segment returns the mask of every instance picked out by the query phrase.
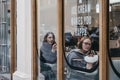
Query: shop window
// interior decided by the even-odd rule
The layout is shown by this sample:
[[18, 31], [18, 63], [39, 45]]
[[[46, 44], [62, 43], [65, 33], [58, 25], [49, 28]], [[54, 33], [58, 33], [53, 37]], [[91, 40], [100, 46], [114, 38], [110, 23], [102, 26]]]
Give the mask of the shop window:
[[[107, 37], [106, 39], [106, 34], [102, 34], [105, 33], [106, 33], [106, 15], [107, 8], [105, 5], [106, 1], [107, 3], [109, 1], [100, 0], [102, 1], [94, 0], [57, 0], [57, 8], [56, 7], [56, 5], [48, 5], [48, 3], [43, 4], [41, 3], [45, 1], [36, 0], [38, 1], [35, 1], [35, 6], [33, 6], [37, 14], [35, 12], [35, 16], [33, 12], [33, 17], [35, 18], [35, 22], [33, 22], [35, 28], [36, 27], [34, 32], [39, 31], [35, 34], [37, 34], [37, 39], [35, 39], [37, 46], [35, 46], [35, 50], [39, 51], [37, 56], [35, 51], [34, 55], [36, 56], [33, 56], [34, 61], [33, 62], [33, 77], [34, 75], [33, 79], [37, 79], [36, 78], [36, 74], [38, 79], [42, 80], [43, 79], [44, 80], [45, 76], [40, 70], [41, 69], [40, 64], [40, 57], [41, 55], [40, 50], [44, 36], [47, 33], [45, 32], [53, 31], [55, 34], [60, 36], [56, 36], [56, 41], [58, 41], [57, 45], [58, 51], [59, 52], [57, 58], [58, 63], [57, 64], [57, 79], [64, 80], [68, 79], [71, 80], [81, 80], [79, 79], [88, 80], [92, 80], [90, 79], [97, 80], [107, 80], [106, 77], [107, 77], [106, 72], [107, 74], [106, 69], [107, 68], [106, 61], [107, 57], [106, 56], [106, 42], [105, 44]], [[85, 55], [84, 57], [88, 57], [89, 59], [89, 56], [93, 58], [94, 57], [96, 57], [94, 61], [88, 67], [87, 64], [88, 62], [89, 64], [89, 60], [83, 59], [73, 59], [73, 61], [74, 61], [82, 63], [87, 66], [84, 67], [82, 67], [75, 65], [73, 65], [74, 62], [71, 63], [73, 64], [70, 64], [68, 58], [70, 52], [78, 49], [80, 46], [77, 45], [81, 42], [82, 37], [89, 37], [93, 40], [87, 39], [88, 41], [86, 44], [85, 42], [82, 44], [89, 46], [91, 50], [87, 52], [90, 52], [94, 54], [88, 55], [90, 56]], [[56, 14], [58, 17], [57, 21], [56, 19], [55, 18]], [[36, 57], [37, 59], [37, 68], [36, 65]], [[54, 10], [52, 9], [57, 9], [56, 11], [55, 13]], [[59, 27], [52, 29], [54, 28], [51, 27], [56, 27], [57, 26]], [[98, 62], [102, 63], [103, 64], [98, 64]], [[92, 44], [93, 41], [96, 44]], [[37, 70], [38, 74], [38, 76], [36, 73]], [[105, 36], [104, 38], [101, 36]], [[85, 62], [81, 62], [82, 60]], [[57, 12], [59, 12], [60, 13], [56, 13]], [[54, 21], [55, 19], [56, 21], [55, 20], [55, 24]], [[36, 38], [36, 36], [33, 37]], [[94, 67], [94, 68], [92, 67], [93, 65]], [[55, 31], [57, 30], [58, 32]], [[53, 16], [54, 14], [54, 18]], [[94, 62], [94, 66], [93, 64]], [[100, 78], [99, 76], [100, 74]]]
[[120, 61], [120, 22], [119, 24], [120, 14], [119, 16], [120, 12], [120, 1], [118, 0], [115, 1], [111, 0], [110, 0], [109, 7], [109, 53], [108, 54], [110, 63], [109, 66], [109, 80], [114, 80], [112, 79], [119, 80], [120, 78], [120, 67], [119, 69]]
[[[38, 68], [38, 80], [44, 79], [47, 80], [56, 80], [57, 78], [57, 9], [56, 0], [39, 0], [38, 3], [38, 21], [37, 20], [38, 24], [38, 57], [39, 55], [38, 60], [38, 66], [37, 64]], [[43, 3], [41, 6], [39, 3]]]
[[[99, 4], [98, 0], [67, 0], [65, 4], [64, 5], [64, 35], [65, 33], [64, 43], [65, 47], [64, 52], [65, 63], [67, 63], [64, 65], [65, 69], [65, 79], [68, 79], [73, 80], [73, 79], [77, 80], [81, 79], [88, 80], [94, 79], [92, 80], [98, 80], [99, 78], [98, 66], [99, 58], [98, 60], [99, 48]], [[93, 58], [95, 59], [93, 60], [95, 61], [91, 62]], [[89, 48], [85, 49], [85, 47], [86, 46]], [[91, 57], [91, 60], [86, 60], [89, 59], [90, 59]]]

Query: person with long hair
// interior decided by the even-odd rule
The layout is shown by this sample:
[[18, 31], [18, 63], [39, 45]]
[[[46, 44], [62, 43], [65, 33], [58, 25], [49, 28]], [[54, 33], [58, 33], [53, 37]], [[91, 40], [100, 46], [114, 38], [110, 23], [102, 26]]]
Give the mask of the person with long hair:
[[[68, 63], [72, 66], [77, 67], [78, 67], [90, 70], [91, 69], [93, 68], [98, 61], [98, 57], [96, 52], [93, 50], [91, 50], [92, 42], [91, 43], [91, 38], [89, 37], [82, 37], [78, 45], [78, 49], [74, 49], [69, 52], [67, 56]], [[82, 74], [78, 76], [82, 77], [79, 79], [82, 80], [96, 80], [93, 76], [89, 76], [89, 77], [83, 74]]]
[[56, 80], [55, 77], [56, 79], [55, 71], [54, 70], [57, 70], [54, 68], [54, 69], [53, 71], [53, 67], [53, 66], [50, 65], [56, 64], [57, 60], [57, 46], [55, 40], [55, 36], [53, 32], [48, 32], [44, 37], [44, 39], [42, 45], [40, 49], [40, 64], [41, 68], [39, 69], [41, 69], [41, 73], [45, 76], [45, 80]]

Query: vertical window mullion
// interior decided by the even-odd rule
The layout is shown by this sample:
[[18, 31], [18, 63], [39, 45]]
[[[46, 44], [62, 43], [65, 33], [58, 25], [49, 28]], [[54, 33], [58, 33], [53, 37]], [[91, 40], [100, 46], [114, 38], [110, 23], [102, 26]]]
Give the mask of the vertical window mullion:
[[101, 80], [108, 80], [107, 77], [107, 52], [108, 54], [107, 48], [108, 50], [107, 41], [107, 29], [108, 23], [107, 25], [108, 21], [107, 19], [108, 17], [107, 13], [108, 15], [108, 0], [99, 0], [100, 2], [100, 15], [99, 16], [100, 20], [99, 25], [100, 23], [100, 58], [99, 62], [100, 66], [99, 71], [100, 71], [99, 78]]
[[64, 66], [63, 68], [64, 64], [63, 66], [64, 63], [63, 58], [63, 54], [62, 50], [63, 52], [62, 48], [63, 50], [62, 45], [62, 32], [63, 34], [62, 29], [64, 27], [62, 27], [64, 23], [63, 23], [62, 19], [63, 21], [63, 16], [64, 14], [62, 12], [64, 7], [61, 5], [65, 5], [63, 4], [63, 0], [57, 0], [57, 24], [58, 28], [57, 26], [58, 30], [57, 28], [58, 32], [57, 30], [58, 34], [58, 42], [57, 40], [58, 44], [58, 48], [57, 61], [57, 80], [63, 80], [63, 74], [64, 76], [63, 72]]

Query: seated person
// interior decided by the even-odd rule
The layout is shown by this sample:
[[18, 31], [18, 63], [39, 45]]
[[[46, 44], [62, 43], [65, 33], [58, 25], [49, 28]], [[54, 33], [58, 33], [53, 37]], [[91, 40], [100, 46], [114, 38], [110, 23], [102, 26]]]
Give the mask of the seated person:
[[[83, 37], [82, 39], [81, 37], [80, 43], [78, 45], [78, 49], [73, 49], [75, 50], [70, 51], [70, 53], [68, 53], [67, 58], [69, 64], [75, 67], [81, 67], [79, 68], [89, 69], [87, 70], [92, 69], [95, 65], [96, 63], [97, 65], [98, 59], [98, 55], [95, 54], [97, 53], [93, 50], [91, 50], [91, 39], [88, 37]], [[97, 80], [95, 78], [91, 80], [95, 80]], [[82, 79], [80, 80], [84, 80], [86, 79]], [[90, 77], [90, 80], [92, 79]]]
[[[56, 64], [57, 60], [57, 50], [56, 46], [55, 37], [53, 33], [52, 32], [48, 32], [45, 36], [43, 42], [43, 43], [40, 49], [40, 65], [41, 73], [45, 76], [45, 80], [57, 80], [55, 78], [56, 74], [55, 76], [56, 73], [55, 72], [57, 71], [55, 66], [53, 69], [53, 66], [50, 65]], [[55, 69], [56, 71], [54, 71]]]
[[[69, 53], [68, 54], [67, 58], [69, 63], [74, 66], [76, 67], [80, 67], [88, 69], [91, 69], [94, 65], [92, 64], [95, 64], [97, 62], [98, 58], [99, 57], [93, 56], [97, 54], [95, 52], [94, 50], [91, 50], [91, 39], [87, 37], [83, 37], [78, 45], [78, 48], [80, 49], [75, 49], [73, 50]], [[90, 61], [94, 63], [90, 63], [89, 64], [89, 60], [88, 62], [84, 61], [88, 59], [86, 59], [87, 57], [85, 56], [89, 56], [94, 57], [92, 56], [96, 57], [96, 59], [93, 59], [96, 61]]]

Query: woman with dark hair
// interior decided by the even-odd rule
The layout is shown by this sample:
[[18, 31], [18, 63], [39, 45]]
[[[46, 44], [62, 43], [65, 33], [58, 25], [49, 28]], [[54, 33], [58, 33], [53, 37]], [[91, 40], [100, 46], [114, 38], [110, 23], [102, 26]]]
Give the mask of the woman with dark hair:
[[57, 47], [55, 40], [55, 36], [53, 32], [48, 32], [44, 37], [44, 39], [42, 45], [40, 49], [40, 62], [41, 66], [40, 64], [41, 68], [41, 73], [45, 76], [45, 80], [55, 80], [56, 77], [55, 72], [56, 69], [54, 67], [54, 69], [53, 71], [53, 66], [51, 65], [55, 65], [57, 60], [57, 49], [56, 45]]
[[[76, 67], [78, 67], [86, 69], [92, 69], [95, 65], [96, 63], [97, 65], [98, 60], [98, 56], [97, 56], [95, 51], [93, 50], [91, 50], [91, 45], [92, 47], [91, 43], [92, 45], [91, 40], [91, 38], [87, 37], [82, 37], [78, 45], [78, 49], [75, 49], [69, 52], [67, 56], [68, 63], [73, 66]], [[78, 75], [82, 78], [79, 80], [97, 80], [94, 78], [96, 77], [90, 76], [89, 77], [83, 74], [80, 75], [82, 76]]]

